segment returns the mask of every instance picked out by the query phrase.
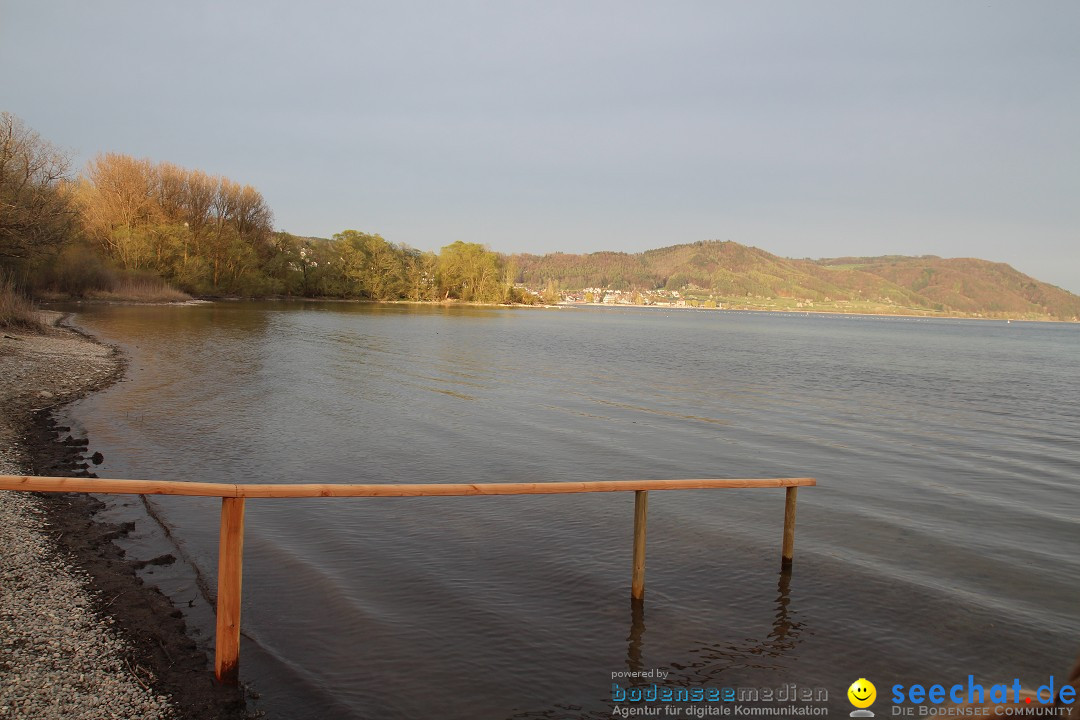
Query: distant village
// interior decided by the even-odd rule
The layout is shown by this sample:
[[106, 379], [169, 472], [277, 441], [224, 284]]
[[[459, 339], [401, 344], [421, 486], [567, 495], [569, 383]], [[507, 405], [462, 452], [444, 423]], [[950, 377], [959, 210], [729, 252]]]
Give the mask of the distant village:
[[580, 291], [544, 290], [531, 289], [519, 284], [518, 288], [536, 297], [541, 303], [562, 305], [589, 304], [634, 306], [674, 307], [678, 308], [695, 307], [714, 309], [722, 309], [720, 301], [710, 297], [704, 299], [685, 296], [678, 291], [664, 289], [647, 291], [626, 291], [592, 287]]

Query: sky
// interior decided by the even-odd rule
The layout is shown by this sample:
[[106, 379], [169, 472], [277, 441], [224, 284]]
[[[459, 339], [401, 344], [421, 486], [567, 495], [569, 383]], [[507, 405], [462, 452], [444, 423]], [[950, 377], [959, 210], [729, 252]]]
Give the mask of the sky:
[[70, 153], [77, 169], [100, 152], [120, 152], [221, 174], [260, 189], [274, 211], [276, 227], [297, 234], [327, 237], [346, 228], [381, 234], [390, 241], [433, 250], [456, 240], [483, 243], [500, 252], [629, 252], [701, 240], [732, 240], [791, 257], [901, 254], [988, 258], [1080, 294], [1080, 2], [927, 1], [663, 2], [560, 0], [472, 2], [199, 2], [0, 0], [0, 106]]

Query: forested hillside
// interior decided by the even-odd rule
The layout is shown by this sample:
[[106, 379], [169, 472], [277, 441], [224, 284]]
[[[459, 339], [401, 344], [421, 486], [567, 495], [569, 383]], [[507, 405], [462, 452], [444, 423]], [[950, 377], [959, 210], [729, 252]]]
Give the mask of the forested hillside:
[[1041, 282], [1018, 271], [1006, 264], [971, 258], [944, 258], [925, 256], [918, 257], [843, 258], [820, 260], [819, 264], [832, 270], [847, 269], [872, 275], [909, 291], [925, 302], [968, 313], [1046, 314], [1061, 319], [1072, 319], [1080, 316], [1080, 297], [1055, 286]]
[[932, 256], [913, 257], [845, 258], [818, 260], [784, 258], [733, 242], [703, 241], [631, 254], [606, 252], [583, 255], [556, 253], [542, 256], [516, 255], [522, 280], [528, 285], [540, 287], [551, 280], [566, 291], [594, 287], [628, 291], [675, 290], [699, 290], [725, 299], [750, 298], [795, 299], [812, 303], [878, 303], [895, 308], [991, 316], [1029, 316], [1071, 320], [1080, 316], [1080, 297], [1022, 274], [1008, 265], [976, 259], [948, 259]]

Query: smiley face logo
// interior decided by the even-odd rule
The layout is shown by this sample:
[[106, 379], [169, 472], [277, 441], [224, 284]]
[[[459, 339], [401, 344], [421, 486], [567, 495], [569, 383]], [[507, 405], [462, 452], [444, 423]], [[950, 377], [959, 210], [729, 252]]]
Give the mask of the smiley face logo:
[[851, 704], [857, 708], [866, 708], [873, 704], [876, 698], [876, 689], [874, 685], [864, 678], [860, 678], [853, 683], [848, 689], [847, 695]]

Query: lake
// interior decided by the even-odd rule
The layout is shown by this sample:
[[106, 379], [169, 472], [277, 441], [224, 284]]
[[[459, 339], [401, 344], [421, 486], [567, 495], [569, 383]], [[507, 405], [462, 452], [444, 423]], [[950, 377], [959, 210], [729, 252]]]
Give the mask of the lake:
[[[610, 718], [612, 672], [663, 668], [673, 685], [827, 687], [833, 713], [847, 713], [846, 687], [859, 676], [877, 683], [880, 710], [892, 684], [1012, 681], [1036, 686], [1065, 673], [1080, 647], [1080, 325], [618, 308], [554, 310], [287, 302], [226, 302], [185, 306], [91, 306], [78, 308], [75, 323], [124, 350], [131, 363], [124, 381], [71, 407], [71, 419], [105, 457], [99, 476], [235, 482], [518, 482], [724, 477], [817, 477], [819, 486], [800, 490], [793, 574], [779, 573], [784, 491], [766, 489], [650, 492], [645, 613], [629, 605], [633, 493], [518, 497], [248, 500], [241, 672], [270, 718]], [[212, 619], [195, 580], [215, 584], [219, 501], [156, 497], [147, 501], [174, 539], [166, 540], [136, 498], [111, 499], [111, 516], [139, 519], [130, 551], [151, 556], [173, 541], [185, 561], [146, 576], [179, 600], [204, 641], [212, 642]]]

